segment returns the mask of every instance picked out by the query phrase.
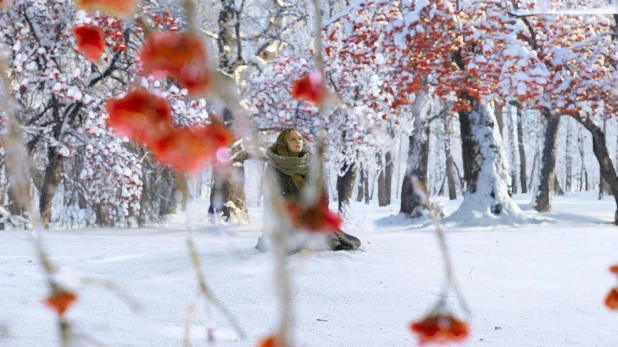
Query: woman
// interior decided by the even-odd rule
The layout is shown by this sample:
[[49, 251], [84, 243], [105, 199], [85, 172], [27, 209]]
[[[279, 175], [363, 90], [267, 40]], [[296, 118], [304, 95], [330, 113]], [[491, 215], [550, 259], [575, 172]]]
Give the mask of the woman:
[[[295, 129], [290, 128], [284, 130], [279, 134], [275, 143], [269, 147], [267, 151], [268, 162], [266, 173], [274, 184], [274, 189], [282, 198], [300, 201], [302, 189], [306, 186], [313, 161], [313, 157], [306, 142], [300, 133]], [[341, 230], [336, 233], [329, 234], [327, 238], [329, 248], [333, 250], [353, 250], [359, 248], [361, 243], [359, 239], [353, 236], [346, 234]], [[256, 246], [260, 251], [264, 251], [269, 248], [267, 239], [264, 236], [260, 237]], [[295, 242], [301, 244], [296, 244], [292, 249], [292, 253], [306, 247], [300, 242]], [[265, 213], [265, 224], [270, 221], [269, 214]]]

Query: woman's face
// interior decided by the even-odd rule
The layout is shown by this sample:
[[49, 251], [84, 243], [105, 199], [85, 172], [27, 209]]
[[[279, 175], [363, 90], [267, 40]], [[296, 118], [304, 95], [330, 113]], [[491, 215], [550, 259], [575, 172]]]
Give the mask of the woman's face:
[[297, 155], [302, 151], [303, 147], [303, 142], [302, 137], [300, 133], [296, 131], [290, 131], [286, 136], [286, 142], [288, 150], [292, 155]]

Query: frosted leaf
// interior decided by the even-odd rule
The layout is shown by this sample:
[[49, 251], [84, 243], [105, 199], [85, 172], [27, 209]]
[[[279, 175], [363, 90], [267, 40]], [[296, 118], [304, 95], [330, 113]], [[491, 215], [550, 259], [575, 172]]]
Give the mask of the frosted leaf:
[[63, 85], [61, 83], [57, 82], [57, 84], [56, 82], [52, 88], [52, 90], [55, 94], [56, 93], [60, 92], [63, 88]]
[[530, 79], [529, 75], [524, 72], [518, 71], [516, 75], [516, 78], [520, 81], [529, 81]]
[[58, 149], [58, 154], [61, 156], [65, 157], [69, 157], [70, 155], [70, 149], [65, 146], [60, 146]]
[[527, 87], [525, 83], [521, 82], [520, 81], [517, 85], [517, 94], [520, 95], [525, 95], [527, 92]]

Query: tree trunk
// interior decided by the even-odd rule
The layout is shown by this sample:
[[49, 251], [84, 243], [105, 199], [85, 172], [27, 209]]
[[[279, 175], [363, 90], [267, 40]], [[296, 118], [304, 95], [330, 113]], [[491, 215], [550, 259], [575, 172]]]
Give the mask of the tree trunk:
[[8, 200], [7, 204], [8, 210], [9, 211], [11, 215], [23, 215], [24, 211], [25, 211], [23, 207], [19, 204], [19, 200], [15, 194], [16, 194], [15, 190], [11, 184], [9, 182], [7, 191], [8, 195]]
[[516, 126], [517, 120], [513, 120], [512, 113], [512, 105], [509, 105], [507, 109], [506, 126], [508, 133], [508, 138], [510, 153], [511, 179], [511, 190], [513, 194], [518, 193], [518, 189], [517, 164], [517, 158], [519, 154], [516, 143]]
[[401, 161], [402, 144], [402, 140], [401, 136], [398, 136], [397, 143], [398, 150], [397, 153], [397, 157], [396, 162], [397, 160], [396, 175], [395, 189], [396, 191], [396, 199], [400, 199], [400, 194], [401, 184], [400, 186], [401, 178], [401, 167], [402, 159]]
[[190, 197], [190, 195], [187, 176], [183, 174], [175, 174], [175, 194], [180, 197], [180, 203], [182, 211], [186, 211], [187, 204]]
[[427, 181], [429, 145], [429, 127], [427, 122], [415, 122], [415, 126], [413, 134], [409, 138], [410, 145], [409, 146], [407, 167], [402, 184], [401, 203], [400, 213], [404, 213], [410, 217], [415, 218], [422, 216], [425, 210], [425, 208], [414, 189], [412, 182], [413, 177], [417, 178], [423, 190], [423, 192], [427, 197]]
[[528, 193], [527, 184], [526, 156], [525, 151], [523, 129], [523, 115], [521, 107], [517, 106], [517, 134], [519, 151], [520, 163], [520, 180], [522, 189], [522, 193]]
[[39, 205], [41, 217], [44, 227], [48, 228], [51, 221], [52, 211], [52, 203], [59, 184], [61, 182], [63, 169], [64, 158], [60, 156], [54, 148], [50, 146], [47, 156], [48, 162], [45, 171], [43, 185], [42, 187]]
[[572, 190], [572, 153], [571, 146], [572, 148], [571, 140], [572, 134], [571, 123], [571, 119], [567, 117], [565, 120], [566, 122], [567, 136], [566, 134], [565, 163], [565, 190], [568, 192]]
[[[617, 133], [616, 140], [616, 155], [615, 157], [618, 164], [618, 135]], [[618, 132], [618, 117], [615, 117], [617, 121], [616, 127]], [[618, 167], [615, 168], [618, 169]]]
[[95, 215], [95, 224], [99, 226], [111, 226], [112, 222], [109, 214], [108, 212], [110, 211], [105, 210], [102, 205], [98, 204], [93, 207], [93, 208]]
[[[605, 194], [605, 188], [604, 181], [602, 173], [602, 169], [600, 167], [599, 182], [599, 192], [598, 199], [601, 200]], [[603, 123], [603, 133], [606, 134], [606, 128], [607, 120], [604, 120]]]
[[560, 196], [564, 195], [564, 191], [561, 187], [557, 178], [557, 176], [555, 172], [554, 173], [554, 180], [553, 193]]
[[[239, 221], [249, 221], [244, 188], [245, 175], [243, 165], [246, 155], [238, 152], [244, 152], [243, 143], [238, 143], [236, 147], [232, 148], [231, 155], [233, 160], [230, 172], [213, 171], [213, 188], [211, 192], [209, 213], [215, 213], [222, 212], [225, 219], [228, 220], [233, 217]], [[221, 70], [230, 76], [235, 76], [238, 67], [244, 64], [242, 57], [242, 47], [239, 34], [241, 12], [236, 8], [234, 0], [221, 0], [221, 7], [218, 20], [219, 34], [217, 40], [219, 55], [219, 66]], [[226, 127], [232, 130], [234, 118], [230, 110], [226, 108], [223, 113], [223, 120]]]
[[554, 183], [555, 175], [554, 171], [555, 167], [557, 151], [557, 137], [560, 120], [560, 116], [552, 117], [549, 110], [544, 107], [541, 111], [542, 116], [545, 118], [546, 124], [544, 138], [544, 145], [542, 155], [540, 174], [540, 178], [535, 203], [535, 210], [539, 212], [547, 212], [551, 211], [551, 199], [554, 188]]
[[4, 167], [4, 161], [0, 161], [0, 207], [4, 206], [5, 204], [5, 192], [6, 192], [8, 188], [8, 184], [6, 175]]
[[362, 201], [365, 195], [365, 191], [364, 190], [366, 177], [364, 165], [359, 165], [359, 169], [360, 175], [357, 188], [357, 198], [355, 199], [359, 202]]
[[437, 195], [443, 197], [445, 193], [446, 180], [446, 175], [444, 175], [440, 181], [441, 182], [439, 186], [440, 187], [438, 191]]
[[5, 191], [6, 193], [8, 186], [3, 162], [0, 162], [0, 230], [5, 230], [5, 223], [2, 219], [9, 216], [7, 216], [2, 212], [6, 211], [3, 208], [5, 204]]
[[408, 137], [409, 143], [406, 171], [403, 179], [401, 193], [401, 203], [400, 212], [410, 217], [414, 218], [421, 217], [425, 212], [425, 207], [420, 199], [420, 197], [414, 189], [412, 181], [413, 177], [417, 178], [423, 190], [423, 192], [427, 197], [427, 182], [430, 128], [425, 107], [428, 100], [428, 96], [426, 92], [420, 92], [417, 97], [416, 106], [413, 111], [414, 117], [413, 133]]
[[231, 219], [244, 222], [248, 222], [249, 218], [244, 188], [245, 176], [243, 163], [246, 158], [241, 154], [236, 155], [233, 153], [245, 150], [237, 146], [232, 148], [232, 165], [229, 171], [222, 172], [217, 170], [213, 170], [213, 186], [211, 192], [210, 201], [209, 214], [221, 213], [226, 221]]
[[342, 168], [343, 175], [341, 176], [338, 175], [336, 184], [338, 196], [338, 210], [343, 211], [344, 206], [349, 205], [350, 200], [352, 197], [354, 181], [355, 179], [356, 169], [354, 164], [344, 164]]
[[483, 217], [497, 217], [516, 216], [520, 215], [520, 209], [512, 200], [509, 194], [508, 187], [509, 174], [501, 139], [498, 131], [497, 122], [492, 109], [488, 105], [480, 103], [470, 96], [464, 94], [460, 97], [471, 105], [471, 111], [464, 110], [459, 112], [462, 143], [462, 154], [464, 166], [464, 175], [467, 185], [467, 190], [464, 200], [458, 209], [449, 219], [456, 221], [474, 221], [480, 223], [492, 223], [492, 218]]
[[384, 158], [381, 158], [382, 164], [382, 169], [378, 178], [378, 202], [379, 206], [385, 206], [390, 205], [391, 201], [392, 180], [393, 172], [393, 167], [392, 156], [389, 150], [388, 152], [385, 153]]
[[364, 187], [364, 202], [366, 205], [370, 204], [370, 199], [369, 180], [369, 173], [367, 169], [365, 169], [364, 172], [365, 172]]
[[503, 108], [502, 106], [496, 105], [495, 110], [496, 122], [497, 120], [500, 136], [501, 136], [503, 141], [504, 141], [504, 127], [503, 112]]
[[373, 178], [370, 183], [371, 183], [371, 187], [369, 196], [369, 200], [373, 200], [375, 187], [376, 185], [376, 181], [375, 177], [371, 177]]
[[456, 182], [454, 165], [454, 161], [451, 152], [451, 139], [450, 135], [451, 131], [450, 124], [450, 119], [445, 119], [444, 123], [445, 127], [445, 147], [446, 167], [447, 185], [448, 183], [449, 199], [452, 200], [456, 200], [457, 196], [456, 189]]
[[618, 225], [618, 179], [606, 145], [605, 134], [595, 123], [588, 118], [583, 119], [577, 115], [572, 116], [589, 130], [592, 136], [593, 151], [598, 161], [601, 168], [602, 179], [606, 181], [611, 189], [615, 199], [617, 207], [614, 217], [614, 224]]
[[536, 175], [535, 174], [538, 161], [539, 157], [539, 151], [535, 150], [535, 154], [533, 158], [531, 172], [527, 186], [528, 190], [532, 189], [533, 188], [533, 184], [535, 180]]
[[583, 135], [580, 130], [578, 133], [578, 148], [580, 156], [580, 162], [581, 162], [579, 178], [579, 191], [588, 191], [588, 182], [586, 169], [585, 164], [585, 156]]

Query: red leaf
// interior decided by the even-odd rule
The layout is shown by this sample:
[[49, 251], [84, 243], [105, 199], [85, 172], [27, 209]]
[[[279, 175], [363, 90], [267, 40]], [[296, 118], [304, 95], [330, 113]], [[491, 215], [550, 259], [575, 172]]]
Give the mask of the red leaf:
[[120, 134], [128, 137], [133, 141], [141, 145], [152, 145], [166, 136], [171, 131], [172, 125], [172, 118], [171, 109], [166, 99], [155, 95], [142, 88], [128, 92], [123, 98], [107, 100], [106, 107], [109, 117], [107, 121], [108, 125], [112, 127]]
[[411, 323], [410, 328], [414, 333], [418, 334], [419, 342], [420, 345], [431, 343], [444, 344], [454, 342], [461, 342], [466, 339], [469, 334], [469, 329], [467, 323], [456, 318], [449, 314], [432, 314], [422, 319], [424, 320]]
[[189, 33], [163, 32], [157, 32], [149, 35], [140, 52], [140, 58], [142, 62], [144, 72], [159, 77], [169, 76], [177, 81], [181, 87], [186, 88], [191, 95], [204, 95], [211, 89], [210, 74], [206, 66], [207, 53], [202, 40], [198, 37]]
[[71, 29], [75, 37], [78, 51], [82, 53], [87, 59], [93, 62], [98, 60], [105, 47], [105, 42], [103, 30], [99, 27], [95, 25], [81, 25]]
[[88, 11], [93, 12], [98, 10], [118, 17], [125, 18], [131, 17], [135, 10], [138, 4], [138, 0], [75, 0], [75, 4], [77, 8]]
[[605, 305], [612, 310], [618, 310], [618, 289], [616, 288], [612, 288], [608, 294], [605, 300]]
[[269, 335], [261, 340], [258, 345], [257, 347], [277, 347], [278, 345], [276, 342], [276, 337], [273, 335]]
[[618, 264], [616, 265], [614, 265], [610, 266], [609, 270], [610, 272], [615, 274], [618, 275]]
[[46, 298], [43, 302], [45, 305], [56, 311], [59, 316], [62, 317], [67, 309], [72, 305], [74, 301], [76, 301], [77, 297], [74, 293], [67, 291], [62, 291]]
[[295, 81], [292, 87], [292, 96], [297, 99], [301, 100], [305, 100], [313, 104], [320, 106], [324, 102], [326, 93], [324, 87], [321, 74], [317, 70], [303, 76], [300, 80]]
[[305, 206], [299, 202], [291, 200], [286, 201], [285, 205], [290, 221], [294, 227], [300, 228], [312, 232], [337, 232], [341, 231], [342, 219], [338, 213], [333, 212], [328, 209], [328, 199], [324, 196], [319, 198], [313, 206]]
[[231, 144], [233, 140], [232, 134], [218, 121], [214, 120], [214, 122], [204, 127], [184, 128], [175, 128], [170, 131], [168, 135], [152, 146], [153, 155], [161, 163], [172, 167], [178, 171], [190, 173], [194, 172], [207, 164], [214, 163], [217, 159], [217, 154], [220, 149], [225, 148]]

